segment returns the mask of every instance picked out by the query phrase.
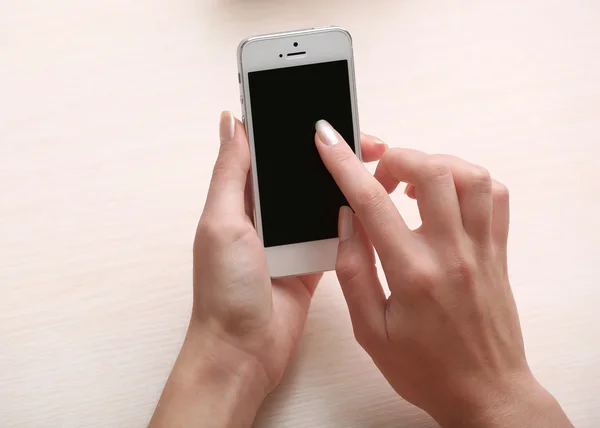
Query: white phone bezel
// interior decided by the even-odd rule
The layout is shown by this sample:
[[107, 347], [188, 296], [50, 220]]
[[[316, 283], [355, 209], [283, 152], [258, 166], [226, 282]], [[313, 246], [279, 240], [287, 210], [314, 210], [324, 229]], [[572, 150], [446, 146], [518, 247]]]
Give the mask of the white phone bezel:
[[[250, 92], [247, 84], [249, 72], [289, 67], [347, 59], [349, 76], [356, 155], [361, 159], [360, 139], [356, 95], [356, 88], [352, 44], [351, 36], [345, 29], [338, 27], [325, 27], [259, 36], [243, 39], [238, 48], [238, 62], [240, 90], [244, 120], [249, 140], [252, 164], [252, 181], [254, 208], [254, 223], [260, 238], [264, 243], [254, 144]], [[278, 277], [334, 270], [337, 254], [338, 238], [321, 240], [264, 248], [271, 277]], [[288, 57], [287, 52], [306, 52], [305, 55]], [[296, 48], [293, 43], [298, 43]]]

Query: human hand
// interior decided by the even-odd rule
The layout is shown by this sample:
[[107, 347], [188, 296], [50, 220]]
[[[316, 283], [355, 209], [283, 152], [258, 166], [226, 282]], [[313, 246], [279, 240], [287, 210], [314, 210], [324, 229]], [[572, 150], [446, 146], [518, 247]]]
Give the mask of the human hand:
[[[316, 145], [324, 162], [354, 210], [344, 206], [340, 212], [339, 228], [340, 242], [336, 269], [349, 309], [356, 339], [368, 353], [395, 390], [405, 399], [427, 411], [444, 427], [572, 426], [558, 405], [536, 381], [527, 365], [519, 319], [507, 272], [507, 242], [509, 223], [509, 197], [507, 188], [491, 178], [487, 170], [451, 156], [429, 155], [415, 150], [391, 149], [381, 158], [374, 178], [362, 165], [339, 135], [327, 122], [317, 123]], [[417, 201], [423, 225], [414, 231], [409, 229], [388, 195], [401, 182], [408, 183], [407, 194]], [[379, 255], [391, 294], [387, 299], [377, 276], [373, 246]]]
[[[218, 337], [259, 362], [265, 374], [264, 384], [266, 393], [278, 384], [294, 348], [301, 334], [311, 298], [321, 275], [312, 275], [270, 279], [263, 246], [252, 223], [252, 200], [247, 180], [250, 170], [250, 155], [246, 133], [241, 122], [235, 121], [230, 113], [225, 113], [222, 119], [220, 130], [222, 144], [215, 167], [204, 211], [198, 226], [194, 247], [194, 304], [192, 320], [193, 328], [203, 329], [203, 333]], [[364, 135], [361, 139], [363, 155], [366, 161], [378, 160], [388, 147], [372, 137]]]
[[[252, 199], [248, 178], [250, 170], [250, 154], [247, 137], [242, 123], [236, 120], [230, 112], [224, 112], [221, 117], [220, 130], [221, 144], [206, 202], [195, 236], [193, 270], [194, 300], [191, 320], [187, 336], [177, 363], [164, 391], [153, 421], [162, 420], [165, 426], [173, 426], [176, 417], [183, 427], [191, 425], [191, 421], [210, 417], [215, 426], [243, 426], [251, 423], [257, 408], [266, 396], [279, 382], [303, 330], [311, 299], [321, 275], [317, 274], [273, 279], [269, 275], [264, 249], [252, 222]], [[363, 135], [361, 141], [363, 158], [367, 161], [378, 160], [386, 150], [386, 146], [373, 137]], [[190, 385], [186, 394], [179, 393], [189, 378], [203, 386], [202, 392]], [[225, 403], [227, 396], [236, 396], [229, 405]], [[213, 403], [209, 396], [214, 396], [218, 401]], [[153, 427], [164, 426], [157, 421]]]

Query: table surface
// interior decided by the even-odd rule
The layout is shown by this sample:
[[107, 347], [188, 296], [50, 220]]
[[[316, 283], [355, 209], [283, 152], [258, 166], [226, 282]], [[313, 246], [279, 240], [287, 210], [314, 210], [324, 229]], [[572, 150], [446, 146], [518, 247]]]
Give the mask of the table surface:
[[[96, 2], [27, 0], [0, 4], [0, 427], [133, 427], [146, 425], [182, 342], [191, 306], [191, 246], [196, 223], [201, 212], [218, 143], [218, 115], [223, 108], [239, 112], [235, 49], [239, 40], [251, 34], [332, 24], [348, 27], [354, 38], [362, 130], [381, 136], [388, 144], [457, 155], [485, 166], [512, 190], [512, 219], [510, 245], [511, 276], [523, 326], [529, 360], [537, 377], [554, 393], [578, 428], [600, 424], [600, 221], [600, 3], [596, 0], [419, 1], [281, 0], [105, 0]], [[256, 427], [434, 427], [432, 419], [397, 397], [353, 339], [345, 305], [335, 276], [327, 273], [316, 294], [303, 340], [281, 387], [268, 399], [257, 418]], [[394, 200], [411, 225], [419, 223], [415, 205], [400, 194]]]

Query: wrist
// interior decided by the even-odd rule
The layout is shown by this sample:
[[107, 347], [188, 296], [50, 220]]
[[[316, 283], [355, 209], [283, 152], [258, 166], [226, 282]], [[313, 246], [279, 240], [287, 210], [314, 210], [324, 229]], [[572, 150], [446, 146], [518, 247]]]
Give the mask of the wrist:
[[259, 408], [268, 392], [264, 371], [256, 359], [206, 331], [190, 327], [180, 353], [162, 395], [150, 426], [154, 428], [173, 426], [197, 426], [221, 428], [228, 427], [250, 427]]
[[197, 328], [197, 326], [190, 326], [179, 357], [178, 362], [192, 376], [191, 380], [203, 385], [210, 385], [212, 389], [217, 387], [229, 389], [232, 398], [236, 397], [248, 403], [256, 403], [256, 407], [260, 406], [269, 391], [267, 378], [263, 367], [256, 357], [242, 350], [226, 340], [212, 333], [207, 329]]
[[460, 406], [449, 417], [439, 421], [441, 426], [445, 428], [459, 427], [464, 428], [514, 428], [526, 426], [533, 427], [568, 427], [572, 426], [556, 400], [534, 377], [531, 373], [520, 375], [510, 381], [506, 381], [491, 388], [482, 388], [466, 406]]

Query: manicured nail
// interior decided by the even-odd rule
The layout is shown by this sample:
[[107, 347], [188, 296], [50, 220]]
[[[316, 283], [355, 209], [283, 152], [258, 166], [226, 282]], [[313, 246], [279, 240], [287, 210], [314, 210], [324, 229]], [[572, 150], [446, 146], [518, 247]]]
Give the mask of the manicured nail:
[[339, 138], [337, 132], [333, 128], [326, 120], [320, 120], [315, 124], [317, 137], [320, 142], [328, 146], [333, 146], [339, 142]]
[[233, 114], [229, 111], [222, 111], [220, 118], [220, 124], [219, 128], [220, 134], [220, 140], [222, 144], [230, 141], [234, 138], [235, 132], [235, 118]]
[[351, 208], [347, 206], [342, 206], [339, 212], [338, 233], [340, 241], [344, 241], [350, 238], [354, 235], [353, 216], [354, 214]]

